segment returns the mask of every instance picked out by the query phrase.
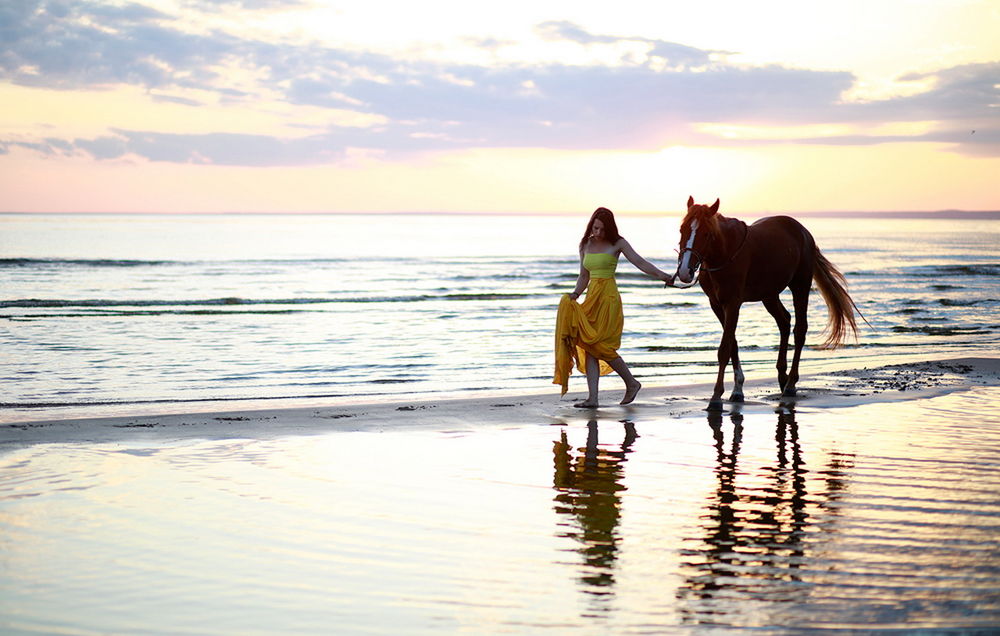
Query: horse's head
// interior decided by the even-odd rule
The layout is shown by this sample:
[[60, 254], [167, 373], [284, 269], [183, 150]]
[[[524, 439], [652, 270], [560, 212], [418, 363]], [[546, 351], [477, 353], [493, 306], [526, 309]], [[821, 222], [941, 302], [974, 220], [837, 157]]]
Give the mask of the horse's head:
[[707, 247], [719, 231], [717, 214], [720, 204], [718, 199], [711, 206], [695, 204], [693, 197], [689, 197], [687, 205], [688, 211], [682, 222], [680, 230], [681, 236], [679, 245], [678, 264], [675, 278], [686, 284], [692, 283], [695, 279], [695, 273], [704, 260]]

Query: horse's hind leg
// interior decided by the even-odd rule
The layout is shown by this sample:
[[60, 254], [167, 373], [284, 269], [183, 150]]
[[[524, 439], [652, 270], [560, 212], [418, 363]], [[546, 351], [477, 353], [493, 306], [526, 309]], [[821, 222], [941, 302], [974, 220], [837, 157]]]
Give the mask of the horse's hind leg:
[[788, 378], [783, 390], [783, 396], [796, 396], [796, 386], [799, 375], [799, 365], [808, 327], [808, 303], [811, 286], [811, 277], [803, 284], [794, 284], [790, 287], [792, 291], [795, 319], [794, 332], [794, 354]]
[[784, 390], [788, 379], [787, 372], [787, 347], [790, 333], [791, 319], [790, 314], [781, 302], [779, 295], [764, 299], [763, 304], [767, 310], [774, 319], [778, 328], [780, 336], [777, 363], [776, 367], [778, 372], [779, 390]]

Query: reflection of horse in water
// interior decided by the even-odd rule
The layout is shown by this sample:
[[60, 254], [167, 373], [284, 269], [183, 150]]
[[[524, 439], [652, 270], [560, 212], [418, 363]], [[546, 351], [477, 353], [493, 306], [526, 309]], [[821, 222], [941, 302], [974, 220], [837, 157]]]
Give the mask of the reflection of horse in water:
[[[678, 598], [694, 602], [681, 610], [687, 622], [717, 622], [720, 614], [740, 610], [734, 599], [762, 601], [794, 601], [804, 588], [794, 584], [800, 580], [798, 572], [807, 554], [807, 536], [817, 524], [817, 514], [845, 488], [843, 471], [851, 465], [842, 455], [835, 454], [822, 472], [826, 479], [826, 489], [820, 499], [810, 498], [807, 490], [806, 471], [798, 436], [798, 427], [793, 410], [778, 413], [775, 438], [777, 445], [776, 463], [753, 475], [745, 469], [738, 470], [740, 448], [743, 441], [742, 414], [732, 413], [733, 430], [730, 450], [725, 449], [722, 412], [709, 411], [708, 422], [715, 440], [717, 487], [710, 503], [700, 547], [683, 551], [683, 569], [687, 572], [684, 583], [678, 591]], [[755, 476], [763, 477], [763, 481], [739, 487], [736, 480], [751, 479]]]
[[554, 443], [554, 487], [557, 493], [554, 499], [556, 512], [565, 517], [560, 523], [560, 536], [572, 539], [580, 545], [575, 550], [584, 558], [580, 580], [586, 592], [597, 597], [605, 597], [613, 593], [614, 573], [618, 553], [620, 508], [624, 464], [632, 444], [637, 437], [633, 423], [625, 420], [625, 438], [618, 449], [598, 444], [598, 427], [596, 419], [588, 422], [588, 434], [586, 446], [575, 453], [567, 438], [565, 429], [561, 430], [560, 440]]

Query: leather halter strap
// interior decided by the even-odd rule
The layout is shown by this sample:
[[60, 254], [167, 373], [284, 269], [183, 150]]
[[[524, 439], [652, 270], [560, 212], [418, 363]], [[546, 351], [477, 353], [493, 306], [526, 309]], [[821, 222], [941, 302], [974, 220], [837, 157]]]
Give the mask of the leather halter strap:
[[[708, 264], [707, 260], [701, 260], [706, 266], [707, 271], [712, 272], [716, 272], [721, 270], [730, 265], [742, 249], [744, 246], [747, 240], [749, 232], [749, 227], [744, 223], [744, 234], [741, 243], [724, 264], [713, 267]], [[697, 253], [692, 249], [691, 251], [697, 255]]]

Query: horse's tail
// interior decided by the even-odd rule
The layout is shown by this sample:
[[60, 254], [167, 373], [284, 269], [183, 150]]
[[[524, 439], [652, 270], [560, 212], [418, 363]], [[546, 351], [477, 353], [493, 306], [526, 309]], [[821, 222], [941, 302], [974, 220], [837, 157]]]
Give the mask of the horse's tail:
[[828, 334], [826, 339], [820, 348], [833, 349], [843, 344], [849, 331], [857, 338], [857, 327], [854, 315], [855, 311], [867, 324], [867, 321], [857, 308], [847, 291], [847, 284], [844, 276], [820, 251], [818, 246], [815, 250], [815, 264], [813, 277], [819, 290], [827, 305], [828, 313], [828, 320], [824, 333]]

